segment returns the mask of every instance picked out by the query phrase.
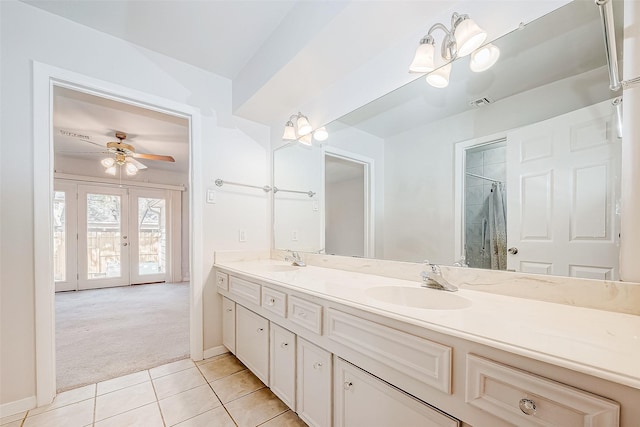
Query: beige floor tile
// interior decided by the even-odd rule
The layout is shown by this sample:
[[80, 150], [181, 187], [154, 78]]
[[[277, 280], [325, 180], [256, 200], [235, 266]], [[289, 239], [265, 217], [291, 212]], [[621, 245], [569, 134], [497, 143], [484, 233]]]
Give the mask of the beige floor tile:
[[270, 420], [265, 423], [260, 425], [260, 427], [307, 427], [307, 424], [298, 417], [299, 416], [290, 410]]
[[167, 375], [194, 367], [195, 365], [193, 361], [189, 359], [182, 359], [174, 362], [156, 367], [149, 370], [150, 374], [153, 379], [161, 377]]
[[94, 427], [164, 427], [164, 425], [157, 402], [154, 402], [132, 410], [95, 423]]
[[51, 404], [33, 409], [34, 410], [29, 411], [29, 416], [40, 414], [48, 411], [85, 400], [95, 398], [96, 383], [90, 385], [70, 390], [56, 395], [53, 402]]
[[127, 375], [104, 381], [97, 384], [97, 395], [101, 395], [125, 388], [130, 386], [139, 384], [150, 380], [149, 372], [145, 370]]
[[5, 426], [7, 424], [12, 423], [16, 421], [22, 421], [25, 417], [27, 413], [26, 411], [22, 412], [8, 416], [2, 417], [0, 420], [0, 424], [1, 426]]
[[228, 355], [216, 359], [210, 362], [198, 366], [198, 367], [206, 379], [210, 382], [224, 377], [240, 371], [247, 368], [233, 355]]
[[120, 414], [156, 401], [156, 397], [151, 382], [146, 382], [132, 386], [96, 397], [96, 412], [95, 420], [98, 421]]
[[210, 384], [222, 403], [226, 403], [265, 387], [265, 386], [250, 370], [244, 370], [212, 382]]
[[228, 352], [218, 355], [205, 359], [198, 361], [194, 362], [197, 364], [195, 365], [201, 365], [212, 361], [216, 359], [230, 355], [230, 354], [231, 353]]
[[206, 384], [195, 388], [169, 397], [159, 401], [162, 414], [165, 422], [167, 426], [172, 426], [176, 424], [220, 406], [220, 402], [207, 383]]
[[3, 427], [21, 427], [22, 423], [22, 419], [20, 419], [18, 420], [1, 424], [2, 426]]
[[254, 427], [269, 420], [289, 409], [282, 401], [281, 401], [267, 388], [264, 388], [255, 392], [226, 404], [225, 407], [239, 427]]
[[198, 369], [194, 365], [194, 367], [158, 378], [153, 380], [153, 382], [158, 400], [160, 400], [175, 394], [206, 384], [206, 381]]
[[177, 427], [235, 427], [236, 425], [223, 406], [219, 407], [187, 420], [175, 426]]
[[43, 413], [32, 416], [28, 414], [23, 426], [26, 427], [57, 427], [84, 426], [89, 425], [93, 422], [94, 398], [47, 411]]

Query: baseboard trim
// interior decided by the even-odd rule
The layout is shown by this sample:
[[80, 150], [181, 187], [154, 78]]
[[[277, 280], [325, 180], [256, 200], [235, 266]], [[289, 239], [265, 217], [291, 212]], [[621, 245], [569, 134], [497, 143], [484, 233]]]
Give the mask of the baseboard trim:
[[16, 414], [32, 409], [36, 407], [36, 396], [32, 396], [19, 400], [5, 403], [0, 405], [0, 418], [2, 418]]
[[219, 346], [214, 347], [204, 350], [204, 351], [203, 355], [204, 359], [210, 358], [216, 356], [229, 352], [229, 351], [225, 346], [221, 345]]

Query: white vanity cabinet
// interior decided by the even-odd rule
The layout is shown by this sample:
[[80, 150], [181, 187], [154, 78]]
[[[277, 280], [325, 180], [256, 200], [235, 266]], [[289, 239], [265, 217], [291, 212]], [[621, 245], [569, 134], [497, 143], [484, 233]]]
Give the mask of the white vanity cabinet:
[[335, 382], [334, 391], [335, 400], [334, 409], [334, 427], [371, 426], [442, 427], [455, 427], [460, 425], [459, 421], [433, 408], [353, 365], [336, 357], [334, 378]]
[[294, 411], [296, 407], [295, 402], [296, 397], [295, 393], [296, 381], [296, 335], [272, 322], [270, 325], [270, 364], [269, 387], [278, 397]]
[[226, 297], [222, 297], [222, 307], [223, 311], [222, 316], [222, 326], [223, 344], [231, 353], [235, 354], [236, 352], [236, 303]]
[[236, 356], [265, 384], [269, 384], [269, 321], [246, 308], [236, 303]]
[[303, 339], [298, 337], [297, 344], [297, 413], [310, 427], [331, 427], [332, 423], [332, 357], [331, 353]]

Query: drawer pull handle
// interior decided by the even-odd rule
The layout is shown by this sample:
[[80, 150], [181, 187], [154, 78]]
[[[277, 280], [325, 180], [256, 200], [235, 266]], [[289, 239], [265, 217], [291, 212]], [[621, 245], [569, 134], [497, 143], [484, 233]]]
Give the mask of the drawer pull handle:
[[287, 342], [283, 342], [282, 344], [281, 342], [281, 348], [286, 348], [289, 344]]
[[263, 329], [265, 328], [258, 328], [257, 331], [259, 333], [265, 330]]
[[224, 278], [220, 277], [219, 276], [218, 281], [219, 283], [223, 283], [224, 282]]
[[273, 298], [269, 298], [267, 302], [267, 305], [272, 306], [275, 304], [275, 299]]
[[353, 385], [353, 383], [349, 381], [345, 381], [347, 382], [344, 382], [344, 388], [345, 390], [349, 390]]
[[322, 363], [318, 362], [316, 362], [313, 364], [313, 368], [316, 369], [320, 369], [322, 367]]
[[227, 312], [231, 312], [234, 310], [231, 308], [227, 308], [226, 310]]
[[536, 412], [536, 406], [535, 402], [529, 399], [524, 398], [519, 400], [519, 407], [522, 412], [527, 415], [534, 415]]

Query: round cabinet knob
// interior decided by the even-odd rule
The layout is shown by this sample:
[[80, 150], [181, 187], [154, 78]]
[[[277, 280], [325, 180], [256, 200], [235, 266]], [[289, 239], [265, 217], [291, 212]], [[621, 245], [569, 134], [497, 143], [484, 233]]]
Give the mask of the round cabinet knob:
[[344, 388], [345, 390], [349, 390], [353, 385], [353, 383], [349, 381], [345, 381], [344, 384]]
[[514, 247], [512, 247], [508, 249], [508, 253], [514, 255], [518, 253], [518, 248]]
[[287, 342], [283, 342], [282, 344], [281, 342], [281, 348], [286, 349], [289, 344]]
[[230, 308], [227, 308], [226, 310], [227, 312], [231, 312], [234, 311]]
[[265, 328], [258, 328], [257, 331], [259, 333], [265, 330], [263, 329]]
[[316, 369], [320, 369], [322, 367], [322, 363], [318, 362], [317, 362], [313, 364], [313, 368]]
[[519, 400], [519, 407], [522, 412], [527, 415], [534, 415], [536, 412], [536, 407], [535, 402], [529, 399], [524, 398]]
[[128, 243], [124, 242], [126, 243], [123, 243], [123, 246], [128, 246]]
[[308, 317], [307, 316], [306, 312], [301, 311], [298, 313], [298, 317], [304, 318]]
[[269, 298], [267, 302], [267, 303], [269, 306], [273, 306], [275, 303], [275, 299], [273, 298]]

